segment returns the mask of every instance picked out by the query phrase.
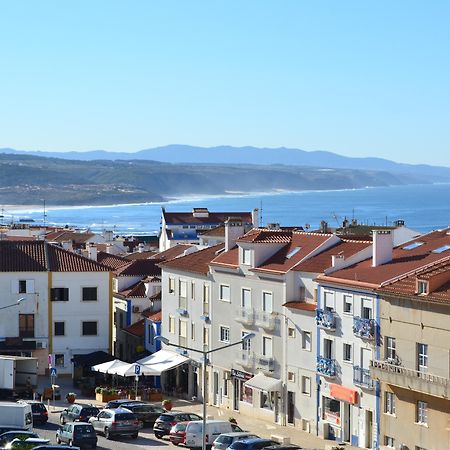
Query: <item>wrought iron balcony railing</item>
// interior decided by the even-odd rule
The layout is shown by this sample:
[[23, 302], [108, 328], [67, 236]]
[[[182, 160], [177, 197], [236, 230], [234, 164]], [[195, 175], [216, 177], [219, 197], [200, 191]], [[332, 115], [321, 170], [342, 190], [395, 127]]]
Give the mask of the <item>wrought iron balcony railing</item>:
[[375, 338], [376, 330], [376, 323], [374, 319], [367, 319], [359, 317], [354, 317], [353, 322], [353, 331], [355, 335], [364, 339], [369, 339], [371, 340]]
[[319, 327], [330, 330], [335, 330], [336, 328], [336, 316], [334, 312], [332, 311], [327, 310], [317, 309], [316, 314], [316, 323]]
[[256, 314], [255, 320], [255, 324], [262, 327], [267, 330], [273, 330], [275, 329], [276, 321], [276, 314], [262, 311]]
[[328, 377], [335, 377], [336, 375], [336, 364], [334, 359], [326, 358], [318, 355], [317, 360], [317, 371], [318, 373]]
[[366, 369], [358, 366], [354, 366], [353, 369], [353, 380], [354, 384], [362, 387], [368, 389], [373, 389], [374, 387], [374, 383], [371, 377], [370, 373], [370, 369]]
[[255, 317], [254, 310], [250, 308], [246, 308], [240, 307], [236, 312], [236, 321], [237, 321], [245, 325], [253, 325], [255, 320]]

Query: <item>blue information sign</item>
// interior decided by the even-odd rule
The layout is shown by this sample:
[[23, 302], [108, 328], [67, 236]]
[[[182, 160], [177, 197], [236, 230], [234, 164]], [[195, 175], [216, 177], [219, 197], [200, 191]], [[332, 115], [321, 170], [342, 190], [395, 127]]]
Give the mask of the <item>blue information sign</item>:
[[135, 368], [135, 375], [140, 375], [141, 368], [140, 365], [136, 365]]
[[57, 369], [56, 367], [52, 367], [50, 370], [50, 375], [54, 377], [58, 376], [57, 375]]

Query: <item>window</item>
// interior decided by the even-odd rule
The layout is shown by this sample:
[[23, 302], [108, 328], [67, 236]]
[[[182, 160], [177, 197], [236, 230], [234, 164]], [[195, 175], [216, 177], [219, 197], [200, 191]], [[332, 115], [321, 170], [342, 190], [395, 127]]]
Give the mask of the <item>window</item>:
[[209, 303], [209, 286], [206, 284], [204, 284], [203, 289], [203, 302], [205, 303]]
[[427, 294], [428, 292], [428, 282], [426, 281], [417, 281], [417, 293], [420, 294]]
[[51, 301], [68, 301], [69, 299], [69, 289], [67, 288], [51, 288]]
[[262, 343], [262, 352], [263, 356], [270, 358], [272, 357], [272, 338], [270, 337], [263, 336]]
[[223, 374], [223, 396], [228, 397], [228, 386], [230, 378], [230, 372], [228, 371], [224, 371]]
[[385, 342], [385, 357], [388, 362], [395, 362], [396, 360], [396, 339], [392, 337], [386, 337]]
[[253, 402], [253, 389], [244, 385], [244, 381], [240, 379], [240, 387], [239, 391], [240, 393], [239, 400], [247, 403], [252, 404]]
[[418, 401], [417, 404], [417, 415], [416, 413], [417, 419], [417, 423], [422, 424], [427, 424], [427, 403], [423, 401]]
[[191, 283], [191, 299], [194, 300], [195, 300], [195, 283], [193, 280]]
[[343, 346], [343, 360], [346, 362], [352, 362], [352, 345], [347, 343], [344, 343]]
[[64, 336], [65, 334], [65, 322], [54, 322], [54, 335], [57, 336]]
[[34, 284], [34, 280], [27, 280], [21, 279], [23, 280], [11, 280], [11, 292], [14, 294], [23, 294], [34, 293], [35, 291]]
[[220, 326], [220, 341], [225, 343], [229, 343], [230, 341], [230, 328], [226, 326]]
[[93, 336], [97, 335], [97, 322], [95, 321], [86, 321], [82, 322], [82, 335], [85, 336]]
[[304, 286], [299, 286], [299, 300], [304, 301], [305, 301], [306, 297], [306, 290]]
[[352, 296], [348, 295], [344, 295], [344, 307], [343, 312], [347, 314], [352, 314], [353, 312], [353, 300]]
[[310, 377], [306, 376], [302, 376], [302, 380], [301, 385], [302, 393], [306, 395], [310, 395], [311, 391], [311, 381]]
[[55, 363], [55, 367], [64, 367], [65, 357], [64, 359], [64, 354], [55, 354], [55, 358], [54, 359]]
[[169, 293], [175, 293], [175, 279], [173, 277], [169, 277], [169, 281], [168, 279], [169, 284], [168, 289]]
[[269, 292], [263, 292], [262, 297], [262, 310], [267, 313], [272, 313], [273, 309], [273, 294]]
[[34, 314], [19, 314], [19, 337], [26, 338], [31, 338], [35, 336], [34, 319]]
[[179, 337], [184, 338], [188, 337], [187, 336], [187, 321], [183, 320], [179, 320]]
[[302, 334], [302, 349], [307, 351], [311, 351], [311, 332], [307, 331], [303, 331]]
[[385, 392], [385, 405], [384, 412], [388, 414], [395, 414], [395, 394], [391, 392]]
[[251, 265], [251, 250], [249, 249], [242, 249], [242, 264], [245, 265]]
[[179, 296], [183, 298], [187, 298], [187, 282], [184, 280], [180, 280], [179, 283]]
[[168, 325], [168, 329], [169, 333], [175, 333], [175, 317], [173, 316], [169, 316]]
[[219, 296], [220, 300], [229, 302], [230, 300], [230, 286], [221, 284], [219, 288]]
[[[250, 352], [251, 348], [251, 339], [247, 339], [242, 342], [242, 350], [245, 351]], [[249, 333], [246, 331], [241, 331], [241, 339], [246, 335]]]
[[384, 441], [384, 445], [388, 447], [395, 448], [394, 439], [393, 437], [387, 436], [385, 434]]
[[418, 343], [417, 346], [417, 353], [418, 371], [421, 372], [427, 372], [428, 364], [428, 344]]
[[245, 309], [251, 309], [251, 290], [249, 289], [242, 289], [241, 306]]
[[325, 309], [332, 311], [336, 310], [335, 309], [335, 298], [334, 293], [330, 292], [325, 292], [324, 295], [324, 305]]
[[194, 340], [195, 340], [195, 323], [193, 322], [191, 322], [191, 339]]
[[289, 382], [295, 383], [295, 372], [291, 371], [288, 371], [287, 378]]
[[96, 301], [98, 300], [97, 291], [97, 287], [83, 287], [82, 290], [82, 300], [85, 301]]
[[325, 338], [323, 340], [323, 356], [328, 359], [332, 359], [333, 357], [333, 340]]
[[296, 331], [294, 327], [288, 327], [287, 333], [289, 338], [295, 338], [296, 334]]
[[365, 319], [372, 319], [372, 308], [370, 307], [363, 306], [362, 311], [362, 318]]
[[204, 327], [203, 330], [203, 344], [204, 350], [208, 350], [209, 346], [209, 329], [208, 327]]
[[410, 244], [409, 244], [403, 247], [404, 250], [411, 250], [416, 248], [424, 244], [424, 242], [417, 241]]
[[274, 392], [260, 391], [260, 408], [266, 409], [273, 410], [274, 406], [274, 401], [276, 393]]
[[26, 280], [19, 280], [19, 286], [18, 293], [26, 293]]

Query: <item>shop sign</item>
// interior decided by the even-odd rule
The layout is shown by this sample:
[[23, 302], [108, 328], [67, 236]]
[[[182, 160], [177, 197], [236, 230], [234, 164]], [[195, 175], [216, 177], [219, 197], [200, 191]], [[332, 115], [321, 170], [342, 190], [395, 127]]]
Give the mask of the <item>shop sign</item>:
[[340, 425], [341, 423], [340, 417], [339, 413], [327, 412], [325, 412], [325, 420], [330, 423], [336, 425]]
[[242, 380], [247, 381], [253, 378], [253, 374], [252, 374], [242, 371], [234, 369], [231, 369], [231, 377], [233, 377]]
[[337, 384], [330, 384], [330, 393], [333, 398], [349, 403], [353, 405], [357, 403], [358, 399], [358, 392], [352, 389], [347, 388]]

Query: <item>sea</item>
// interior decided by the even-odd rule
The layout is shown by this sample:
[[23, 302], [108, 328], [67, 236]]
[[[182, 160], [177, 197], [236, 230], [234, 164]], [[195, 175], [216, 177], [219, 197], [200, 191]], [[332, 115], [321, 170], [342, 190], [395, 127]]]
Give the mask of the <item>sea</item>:
[[34, 222], [41, 224], [76, 227], [83, 230], [88, 229], [95, 232], [111, 230], [121, 235], [144, 235], [159, 233], [162, 206], [169, 212], [189, 212], [195, 207], [207, 207], [210, 211], [233, 212], [250, 211], [255, 208], [259, 209], [260, 224], [278, 223], [282, 226], [302, 226], [312, 230], [319, 228], [322, 219], [332, 227], [341, 226], [343, 219], [356, 219], [358, 223], [370, 225], [390, 225], [397, 220], [403, 220], [406, 226], [422, 233], [450, 226], [450, 184], [413, 185], [320, 191], [253, 193], [231, 193], [220, 196], [193, 196], [175, 199], [165, 202], [95, 206], [57, 207], [45, 206], [28, 208], [22, 207], [4, 208], [1, 220], [5, 222]]

